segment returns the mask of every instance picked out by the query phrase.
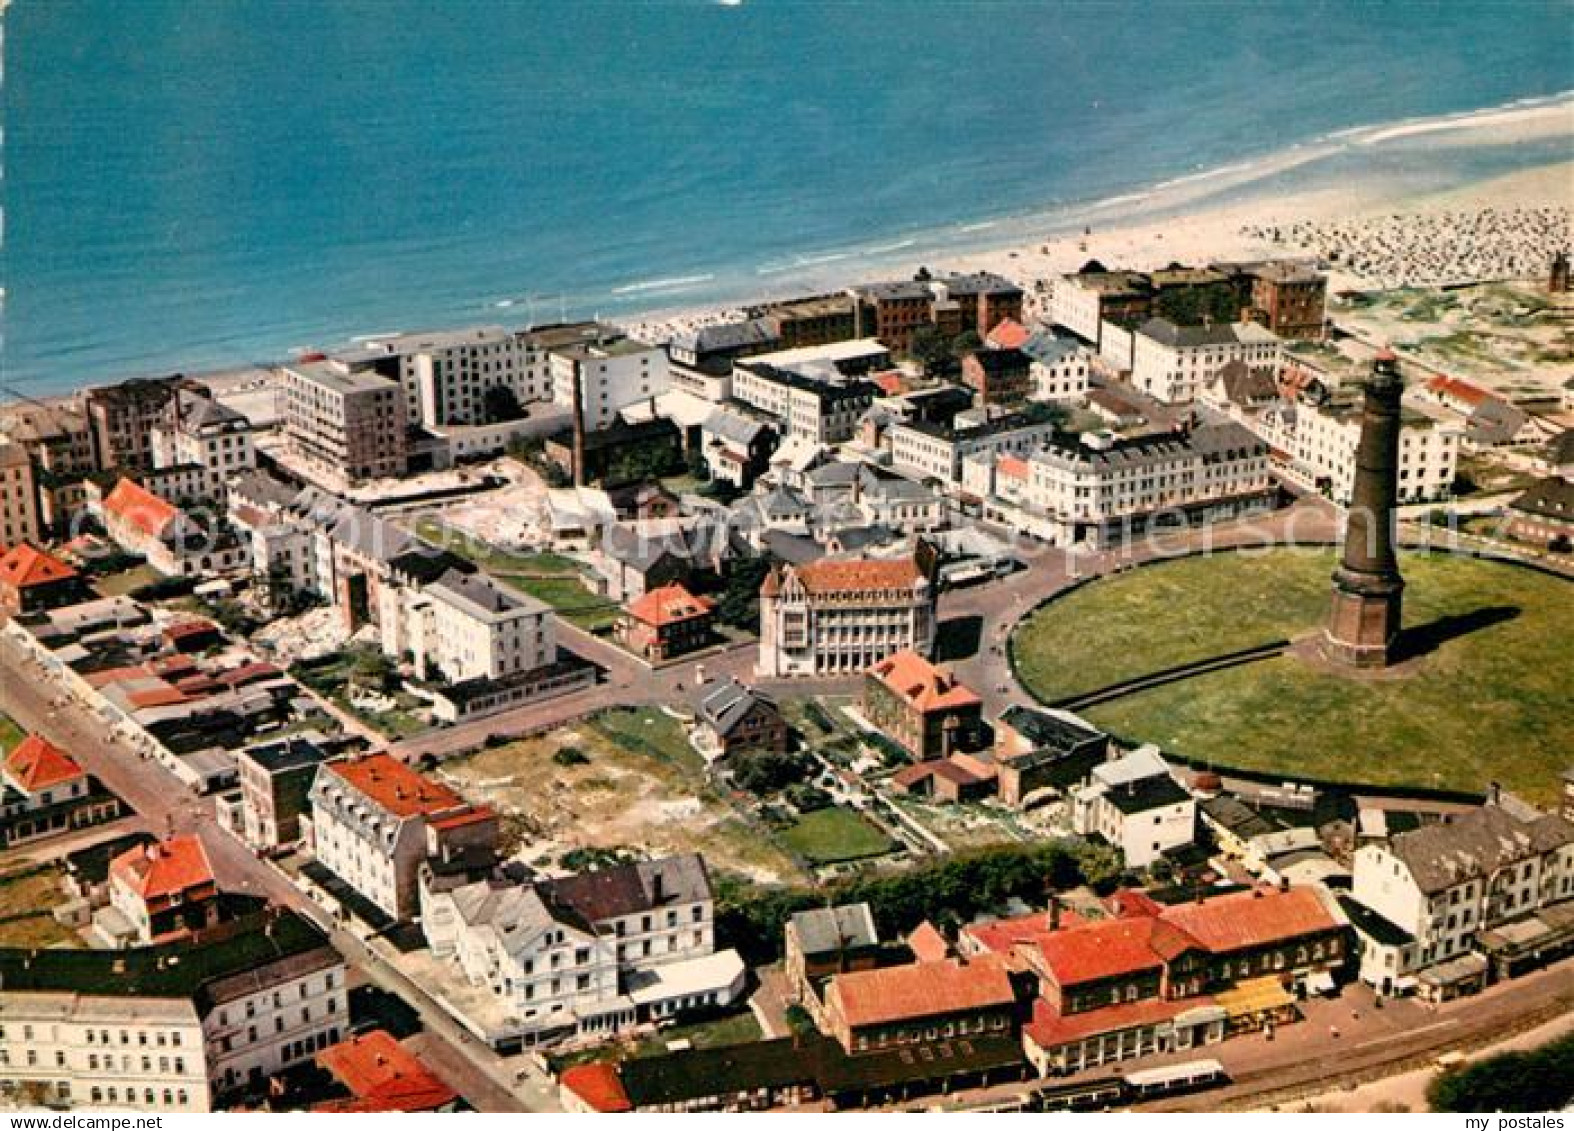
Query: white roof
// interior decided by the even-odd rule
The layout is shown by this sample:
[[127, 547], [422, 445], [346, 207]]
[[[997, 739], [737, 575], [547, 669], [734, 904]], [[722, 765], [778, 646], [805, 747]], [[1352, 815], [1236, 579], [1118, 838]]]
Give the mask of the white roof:
[[745, 966], [737, 951], [729, 949], [698, 958], [637, 970], [629, 975], [630, 987], [628, 996], [638, 1004], [650, 1004], [682, 997], [727, 989], [744, 976]]
[[1118, 759], [1094, 767], [1091, 774], [1097, 781], [1109, 787], [1140, 781], [1156, 776], [1169, 774], [1169, 766], [1162, 758], [1156, 745], [1147, 744]]

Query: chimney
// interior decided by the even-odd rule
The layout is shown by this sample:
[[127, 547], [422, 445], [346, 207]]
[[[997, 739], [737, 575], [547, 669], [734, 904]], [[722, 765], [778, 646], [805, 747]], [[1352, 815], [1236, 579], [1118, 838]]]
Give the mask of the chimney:
[[1281, 876], [1280, 881], [1279, 890], [1282, 892], [1288, 892], [1290, 888], [1290, 884], [1287, 876]]
[[1057, 894], [1052, 894], [1050, 899], [1049, 914], [1049, 928], [1051, 932], [1059, 931], [1061, 922], [1061, 910], [1060, 901]]
[[584, 486], [584, 452], [585, 430], [582, 377], [579, 365], [576, 361], [573, 365], [572, 388], [573, 428], [573, 482], [576, 487]]
[[658, 868], [653, 874], [652, 885], [653, 899], [655, 903], [659, 904], [665, 901], [663, 872]]
[[1486, 804], [1491, 805], [1496, 805], [1500, 802], [1501, 796], [1501, 786], [1499, 782], [1495, 781], [1489, 781], [1486, 795]]

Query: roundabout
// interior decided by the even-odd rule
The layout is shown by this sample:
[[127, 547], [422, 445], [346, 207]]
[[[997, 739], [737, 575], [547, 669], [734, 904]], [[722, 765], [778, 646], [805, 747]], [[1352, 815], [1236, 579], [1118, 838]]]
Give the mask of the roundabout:
[[[1493, 780], [1543, 804], [1555, 801], [1562, 772], [1574, 758], [1574, 642], [1574, 582], [1505, 562], [1444, 553], [1402, 552], [1399, 561], [1407, 583], [1400, 663], [1380, 673], [1356, 673], [1328, 665], [1317, 646], [1327, 614], [1336, 553], [1329, 547], [1282, 547], [1165, 560], [1097, 580], [1052, 599], [1024, 619], [1011, 635], [1011, 661], [1019, 682], [1043, 703], [1066, 704], [1124, 740], [1149, 742], [1195, 763], [1314, 780], [1480, 792]], [[1216, 666], [1219, 658], [1259, 650], [1235, 666]]]

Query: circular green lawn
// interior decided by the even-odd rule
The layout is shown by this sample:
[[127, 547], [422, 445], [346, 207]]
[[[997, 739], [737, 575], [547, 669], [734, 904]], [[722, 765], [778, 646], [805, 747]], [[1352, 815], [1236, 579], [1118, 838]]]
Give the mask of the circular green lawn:
[[[1404, 625], [1429, 637], [1430, 647], [1403, 677], [1368, 679], [1335, 674], [1294, 654], [1180, 681], [1086, 708], [1085, 717], [1125, 739], [1154, 742], [1177, 754], [1214, 764], [1319, 779], [1480, 791], [1493, 779], [1542, 803], [1556, 799], [1560, 774], [1574, 759], [1574, 583], [1510, 564], [1444, 554], [1407, 553], [1400, 558], [1406, 581]], [[1012, 644], [1017, 673], [1025, 687], [1047, 702], [1145, 674], [1317, 630], [1327, 609], [1333, 550], [1293, 548], [1177, 559], [1099, 580], [1038, 609], [1017, 627]]]

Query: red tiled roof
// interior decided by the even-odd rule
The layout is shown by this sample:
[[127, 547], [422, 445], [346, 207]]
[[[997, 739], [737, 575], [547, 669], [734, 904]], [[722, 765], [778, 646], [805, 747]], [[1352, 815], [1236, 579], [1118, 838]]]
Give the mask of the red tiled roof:
[[171, 504], [129, 479], [121, 478], [102, 503], [105, 515], [117, 517], [129, 523], [146, 534], [159, 537], [179, 515], [179, 511]]
[[465, 801], [449, 788], [423, 776], [389, 754], [379, 753], [356, 759], [324, 764], [325, 771], [336, 775], [373, 802], [399, 818], [443, 813], [465, 807]]
[[1123, 918], [1138, 917], [1156, 917], [1162, 914], [1163, 906], [1155, 901], [1140, 889], [1120, 889], [1105, 900], [1106, 906], [1118, 916]]
[[1030, 472], [1028, 463], [1019, 457], [1008, 455], [1003, 455], [998, 458], [996, 465], [997, 474], [1023, 480], [1028, 479]]
[[20, 590], [31, 587], [70, 580], [78, 576], [75, 570], [46, 552], [25, 543], [20, 543], [0, 557], [0, 583]]
[[906, 940], [908, 946], [918, 962], [942, 962], [948, 957], [950, 948], [944, 937], [932, 923], [925, 920], [909, 934]]
[[891, 781], [900, 787], [909, 789], [930, 776], [939, 777], [960, 786], [972, 785], [988, 779], [991, 775], [981, 775], [970, 768], [957, 762], [954, 755], [952, 758], [928, 760], [907, 766], [892, 776]]
[[620, 1081], [615, 1064], [603, 1060], [572, 1066], [564, 1071], [560, 1079], [562, 1086], [570, 1090], [594, 1111], [602, 1113], [618, 1113], [632, 1111], [633, 1107]]
[[923, 577], [915, 560], [908, 558], [876, 560], [821, 560], [791, 567], [800, 581], [810, 593], [900, 589], [910, 588]]
[[163, 635], [170, 640], [178, 640], [189, 636], [209, 634], [218, 631], [217, 626], [210, 620], [194, 617], [171, 624], [164, 629]]
[[1019, 348], [1029, 340], [1031, 334], [1025, 326], [1015, 320], [1007, 318], [1003, 320], [990, 330], [987, 337], [989, 343], [999, 348]]
[[429, 827], [439, 831], [446, 831], [494, 819], [496, 813], [490, 808], [483, 805], [462, 810], [457, 813], [432, 820]]
[[5, 773], [20, 789], [29, 794], [82, 777], [85, 772], [69, 755], [39, 735], [33, 734], [17, 744], [5, 759]]
[[312, 1110], [320, 1112], [418, 1112], [433, 1111], [455, 1101], [457, 1093], [432, 1072], [425, 1064], [384, 1030], [378, 1029], [347, 1039], [316, 1054], [316, 1062], [352, 1093], [354, 1099], [331, 1101], [317, 1105]]
[[889, 396], [897, 396], [906, 391], [908, 384], [906, 377], [899, 371], [894, 370], [871, 374], [869, 378], [883, 393]]
[[831, 979], [827, 991], [828, 1004], [833, 996], [839, 1004], [841, 1015], [850, 1026], [858, 1027], [1009, 1005], [1015, 1000], [1006, 965], [996, 956], [985, 954], [964, 965], [958, 961], [930, 962], [838, 974]]
[[128, 886], [145, 901], [162, 898], [214, 883], [214, 876], [202, 842], [194, 835], [183, 835], [161, 842], [134, 847], [116, 857], [110, 865], [111, 876]]
[[251, 661], [219, 674], [218, 680], [231, 687], [235, 687], [282, 674], [281, 669], [274, 664], [264, 661]]
[[1492, 395], [1483, 389], [1464, 381], [1443, 374], [1428, 381], [1427, 389], [1438, 397], [1448, 397], [1462, 401], [1476, 407], [1485, 401], [1493, 399]]
[[1155, 919], [1116, 919], [1096, 922], [1042, 936], [1036, 942], [1045, 968], [1059, 986], [1066, 987], [1162, 968], [1165, 958], [1177, 955], [1187, 948], [1188, 942], [1181, 933]]
[[1200, 902], [1174, 905], [1163, 910], [1163, 919], [1188, 934], [1213, 953], [1222, 954], [1334, 929], [1339, 925], [1312, 887], [1299, 887], [1286, 890], [1258, 888], [1222, 896]]
[[691, 594], [683, 585], [674, 582], [646, 592], [628, 606], [629, 614], [644, 623], [657, 627], [662, 627], [685, 622], [709, 615], [717, 604], [710, 598]]
[[1041, 1048], [1046, 1049], [1094, 1035], [1117, 1032], [1168, 1020], [1188, 1011], [1213, 1005], [1213, 998], [1205, 996], [1174, 1000], [1158, 998], [1120, 1004], [1068, 1015], [1061, 1015], [1042, 997], [1035, 1002], [1032, 1018], [1023, 1028], [1023, 1035]]
[[[967, 926], [964, 930], [967, 935], [989, 951], [1004, 954], [1017, 945], [1024, 944], [1032, 945], [1050, 932], [1050, 911], [1040, 911], [1023, 916]], [[1072, 909], [1062, 907], [1060, 911], [1060, 929], [1064, 930], [1081, 925], [1086, 921]]]
[[168, 685], [129, 692], [127, 701], [136, 709], [141, 709], [179, 704], [188, 701], [189, 697], [183, 690]]
[[924, 713], [979, 705], [982, 699], [951, 675], [936, 667], [914, 650], [904, 649], [873, 665], [867, 672], [910, 706]]

